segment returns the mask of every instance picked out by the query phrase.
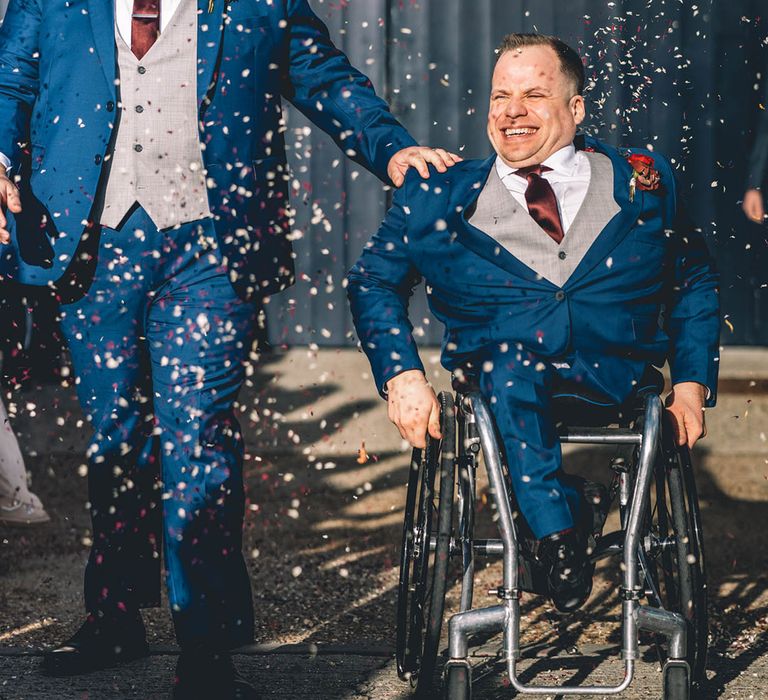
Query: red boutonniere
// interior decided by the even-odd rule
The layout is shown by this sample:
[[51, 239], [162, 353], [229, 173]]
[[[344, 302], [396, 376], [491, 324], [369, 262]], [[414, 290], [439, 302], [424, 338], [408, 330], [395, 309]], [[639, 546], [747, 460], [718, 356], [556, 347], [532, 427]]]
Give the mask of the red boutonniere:
[[658, 189], [660, 182], [660, 176], [658, 172], [654, 167], [654, 160], [651, 156], [637, 153], [628, 155], [627, 160], [633, 170], [629, 186], [629, 200], [633, 201], [636, 188], [641, 190], [650, 191]]

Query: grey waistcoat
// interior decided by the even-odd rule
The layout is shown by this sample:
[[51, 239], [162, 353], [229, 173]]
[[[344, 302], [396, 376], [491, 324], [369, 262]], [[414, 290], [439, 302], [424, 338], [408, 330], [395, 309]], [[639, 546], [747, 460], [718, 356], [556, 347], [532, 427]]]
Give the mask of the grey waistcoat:
[[597, 153], [585, 152], [590, 164], [590, 181], [585, 198], [572, 224], [559, 245], [533, 220], [525, 208], [520, 205], [501, 180], [494, 164], [486, 183], [478, 198], [475, 211], [469, 219], [470, 223], [491, 237], [540, 276], [561, 287], [565, 284], [595, 240], [620, 208], [613, 198], [613, 167], [608, 157]]
[[197, 2], [182, 0], [171, 21], [147, 54], [139, 61], [116, 31], [119, 83], [120, 113], [111, 165], [104, 194], [100, 223], [115, 229], [136, 202], [144, 208], [159, 230], [211, 216], [206, 189], [204, 169], [198, 137], [196, 75], [197, 45]]

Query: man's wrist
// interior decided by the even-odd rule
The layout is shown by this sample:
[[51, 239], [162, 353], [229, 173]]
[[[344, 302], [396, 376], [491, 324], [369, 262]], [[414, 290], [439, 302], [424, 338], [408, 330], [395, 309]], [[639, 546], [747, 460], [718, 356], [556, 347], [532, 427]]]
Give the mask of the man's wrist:
[[707, 399], [710, 393], [709, 387], [697, 381], [684, 381], [673, 384], [672, 389], [685, 392], [696, 391], [700, 394], [703, 400]]
[[410, 370], [405, 370], [391, 377], [384, 383], [383, 390], [384, 395], [388, 397], [389, 393], [395, 385], [401, 383], [419, 381], [428, 384], [425, 373], [419, 369], [408, 369]]

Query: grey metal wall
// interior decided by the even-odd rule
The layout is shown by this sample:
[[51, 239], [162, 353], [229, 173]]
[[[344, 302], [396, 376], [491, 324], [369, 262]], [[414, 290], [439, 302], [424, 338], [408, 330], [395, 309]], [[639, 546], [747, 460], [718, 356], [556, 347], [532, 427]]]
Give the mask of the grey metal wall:
[[[267, 308], [271, 343], [339, 345], [355, 343], [343, 283], [345, 271], [352, 265], [367, 239], [377, 228], [385, 212], [386, 194], [380, 181], [363, 169], [348, 160], [325, 134], [309, 122], [296, 110], [288, 108], [286, 112], [289, 160], [294, 176], [291, 202], [297, 213], [294, 228], [297, 276], [297, 285], [273, 298]], [[348, 55], [353, 64], [365, 72], [382, 95], [388, 93], [387, 56], [388, 4], [387, 0], [344, 1], [327, 0], [310, 3], [328, 26], [336, 44]]]
[[[727, 319], [724, 343], [768, 344], [768, 231], [745, 221], [739, 209], [748, 150], [764, 93], [760, 83], [768, 79], [768, 0], [309, 0], [353, 63], [366, 72], [419, 142], [451, 148], [470, 158], [489, 154], [485, 133], [485, 114], [494, 47], [508, 31], [538, 31], [555, 34], [577, 47], [586, 59], [590, 81], [587, 130], [615, 144], [652, 146], [675, 160], [695, 223], [705, 231], [723, 277], [723, 310]], [[326, 136], [289, 107], [287, 117], [291, 163], [295, 174], [293, 203], [297, 211], [295, 226], [298, 280], [297, 286], [273, 298], [268, 309], [270, 338], [273, 343], [339, 345], [355, 343], [342, 283], [344, 274], [382, 219], [388, 198], [384, 188], [373, 176], [344, 158]], [[412, 302], [412, 318], [424, 342], [439, 342], [440, 330], [429, 318], [421, 290]], [[1, 18], [9, 0], [0, 0]]]
[[[590, 83], [587, 130], [615, 144], [650, 145], [674, 159], [696, 223], [704, 229], [723, 274], [723, 306], [734, 331], [725, 330], [724, 342], [768, 343], [768, 309], [766, 305], [766, 230], [747, 223], [739, 211], [746, 155], [759, 107], [758, 72], [767, 61], [764, 0], [700, 0], [343, 0], [310, 0], [354, 64], [366, 72], [419, 142], [454, 149], [471, 158], [489, 154], [485, 131], [488, 86], [496, 43], [508, 31], [537, 31], [556, 34], [579, 49], [586, 59]], [[273, 298], [269, 309], [270, 335], [274, 343], [340, 345], [354, 343], [342, 282], [344, 274], [384, 215], [387, 195], [376, 179], [344, 159], [327, 137], [289, 109], [288, 121], [295, 186], [297, 267], [301, 278], [294, 288]], [[427, 315], [421, 292], [412, 303], [412, 317], [425, 342], [439, 342], [440, 331]]]

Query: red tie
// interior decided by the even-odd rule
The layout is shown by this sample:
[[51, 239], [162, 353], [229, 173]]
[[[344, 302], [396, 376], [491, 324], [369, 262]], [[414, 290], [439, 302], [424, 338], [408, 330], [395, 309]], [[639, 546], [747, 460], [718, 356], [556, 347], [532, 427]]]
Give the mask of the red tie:
[[131, 31], [131, 51], [140, 61], [150, 49], [160, 35], [160, 0], [134, 0]]
[[536, 223], [558, 244], [563, 240], [564, 233], [558, 210], [556, 197], [551, 186], [547, 180], [541, 177], [541, 173], [553, 170], [549, 166], [533, 165], [516, 170], [515, 174], [525, 178], [528, 183], [525, 193], [525, 197], [529, 213]]

